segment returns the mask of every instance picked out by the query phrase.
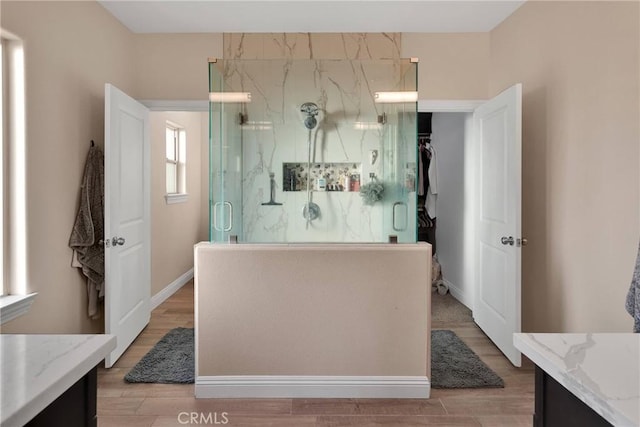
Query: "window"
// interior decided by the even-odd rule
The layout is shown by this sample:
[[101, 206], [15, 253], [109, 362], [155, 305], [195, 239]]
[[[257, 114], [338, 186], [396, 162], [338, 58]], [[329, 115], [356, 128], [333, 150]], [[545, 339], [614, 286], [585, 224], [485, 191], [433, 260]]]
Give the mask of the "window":
[[187, 201], [186, 184], [186, 132], [184, 128], [174, 123], [166, 122], [166, 157], [165, 161], [166, 179], [166, 199], [167, 203], [177, 203]]
[[0, 66], [1, 70], [0, 135], [0, 190], [2, 197], [0, 208], [0, 278], [2, 282], [0, 289], [0, 324], [27, 312], [36, 294], [27, 295], [26, 275], [26, 196], [25, 121], [25, 68], [23, 43], [20, 39], [0, 29]]
[[0, 108], [0, 128], [3, 130], [0, 133], [0, 191], [1, 195], [0, 208], [0, 279], [2, 282], [0, 289], [0, 296], [4, 295], [9, 292], [5, 288], [7, 281], [4, 276], [5, 272], [4, 266], [5, 248], [4, 230], [5, 224], [5, 216], [4, 211], [6, 203], [5, 202], [6, 191], [4, 189], [4, 185], [5, 181], [4, 174], [5, 169], [4, 162], [6, 158], [5, 151], [5, 129], [4, 122], [5, 100], [4, 87], [5, 73], [4, 69], [5, 63], [4, 57], [5, 53], [4, 44], [4, 40], [0, 37], [0, 68], [2, 71], [0, 78], [1, 97]]
[[6, 205], [5, 200], [6, 192], [4, 188], [5, 179], [4, 174], [5, 169], [4, 162], [6, 158], [5, 149], [5, 129], [4, 122], [5, 100], [4, 87], [5, 73], [4, 69], [5, 63], [4, 57], [5, 53], [4, 44], [4, 40], [0, 37], [0, 67], [2, 71], [0, 78], [1, 97], [0, 108], [0, 128], [3, 130], [0, 133], [0, 195], [2, 196], [0, 200], [0, 279], [2, 282], [0, 289], [0, 296], [7, 294], [8, 290], [4, 288], [8, 282], [5, 278], [4, 258], [6, 253], [5, 246], [4, 230], [5, 224], [5, 215], [4, 210]]

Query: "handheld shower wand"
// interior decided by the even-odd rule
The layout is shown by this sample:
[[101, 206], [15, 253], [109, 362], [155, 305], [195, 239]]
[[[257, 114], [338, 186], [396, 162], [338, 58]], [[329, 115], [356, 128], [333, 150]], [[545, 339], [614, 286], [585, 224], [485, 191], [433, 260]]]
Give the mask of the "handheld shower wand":
[[307, 202], [303, 209], [303, 217], [307, 220], [306, 227], [308, 229], [310, 222], [318, 217], [320, 213], [320, 209], [318, 205], [312, 202], [311, 195], [311, 176], [310, 172], [311, 166], [312, 136], [312, 131], [318, 124], [316, 117], [319, 113], [319, 109], [316, 103], [310, 102], [306, 102], [300, 106], [300, 111], [306, 115], [303, 122], [305, 127], [308, 129], [308, 144], [307, 185]]

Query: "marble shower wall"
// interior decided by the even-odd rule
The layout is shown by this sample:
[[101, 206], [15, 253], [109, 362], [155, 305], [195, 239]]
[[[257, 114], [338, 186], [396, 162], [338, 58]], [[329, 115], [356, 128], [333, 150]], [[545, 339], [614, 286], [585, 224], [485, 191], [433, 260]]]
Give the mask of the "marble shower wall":
[[[358, 192], [312, 192], [312, 201], [320, 206], [320, 217], [308, 224], [302, 213], [307, 200], [307, 191], [283, 191], [283, 163], [307, 163], [310, 148], [313, 164], [338, 163], [361, 163], [361, 184], [369, 182], [371, 172], [381, 179], [385, 176], [385, 136], [396, 131], [392, 119], [387, 126], [378, 125], [378, 118], [387, 106], [374, 103], [374, 91], [401, 90], [405, 68], [399, 65], [400, 34], [227, 34], [225, 38], [224, 80], [228, 91], [252, 92], [252, 102], [244, 105], [241, 143], [242, 193], [242, 240], [249, 242], [363, 242], [386, 241], [389, 233], [383, 224], [389, 212], [380, 201], [373, 206], [364, 205]], [[314, 102], [319, 106], [318, 125], [311, 133], [305, 128], [300, 107], [305, 102]], [[262, 205], [270, 200], [270, 173], [275, 174], [275, 201], [283, 205]], [[370, 156], [375, 151], [379, 154], [375, 163], [371, 165]]]
[[401, 33], [225, 33], [223, 37], [224, 59], [284, 59], [288, 60], [299, 59], [399, 59], [401, 50]]

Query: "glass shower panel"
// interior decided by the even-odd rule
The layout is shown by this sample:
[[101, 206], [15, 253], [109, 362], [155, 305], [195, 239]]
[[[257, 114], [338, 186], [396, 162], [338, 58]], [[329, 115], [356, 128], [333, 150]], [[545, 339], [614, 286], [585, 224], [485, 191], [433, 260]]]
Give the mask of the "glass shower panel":
[[209, 125], [210, 133], [210, 187], [210, 240], [220, 242], [228, 241], [231, 236], [242, 236], [242, 134], [240, 126], [245, 104], [232, 97], [226, 98], [218, 94], [234, 94], [225, 81], [223, 71], [221, 67], [225, 65], [219, 61], [209, 63], [210, 91]]
[[397, 86], [390, 90], [388, 102], [381, 102], [384, 127], [382, 139], [384, 154], [383, 180], [385, 184], [385, 191], [383, 211], [383, 233], [387, 236], [396, 236], [399, 243], [411, 243], [417, 241], [416, 208], [417, 196], [416, 192], [417, 126], [417, 63], [409, 60], [401, 60], [399, 67], [400, 78]]
[[403, 104], [387, 104], [384, 109], [384, 113], [387, 118], [383, 140], [383, 175], [382, 179], [385, 184], [384, 188], [383, 219], [384, 236], [397, 236], [398, 242], [407, 243], [416, 241], [415, 208], [416, 204], [415, 177], [415, 156], [416, 152], [415, 135], [415, 114], [407, 110]]
[[[416, 102], [377, 103], [375, 96], [377, 91], [416, 92], [417, 67], [408, 60], [219, 60], [210, 64], [210, 92], [216, 94], [216, 101], [210, 102], [211, 182], [211, 241], [225, 242], [231, 234], [246, 242], [387, 242], [390, 235], [397, 235], [400, 242], [415, 242], [415, 179], [410, 183], [411, 168], [415, 168], [416, 142]], [[383, 198], [368, 204], [361, 191], [362, 186], [374, 180], [384, 186]]]

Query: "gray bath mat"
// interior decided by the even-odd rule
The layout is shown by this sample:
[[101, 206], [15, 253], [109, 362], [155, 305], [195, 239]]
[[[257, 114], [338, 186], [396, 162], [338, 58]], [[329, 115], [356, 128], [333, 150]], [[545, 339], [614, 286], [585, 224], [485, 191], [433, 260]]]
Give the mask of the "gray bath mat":
[[[436, 388], [463, 388], [504, 387], [503, 380], [482, 362], [474, 352], [456, 336], [454, 332], [447, 330], [433, 330], [432, 335], [432, 370], [431, 387]], [[194, 383], [194, 328], [175, 328], [168, 333], [157, 343], [125, 377], [125, 381], [132, 383]]]
[[166, 334], [135, 366], [124, 378], [126, 382], [133, 383], [194, 383], [194, 328], [175, 328]]
[[431, 350], [432, 372], [431, 387], [444, 389], [455, 388], [494, 388], [504, 387], [504, 381], [484, 363], [479, 358], [455, 333], [449, 330], [432, 330]]

